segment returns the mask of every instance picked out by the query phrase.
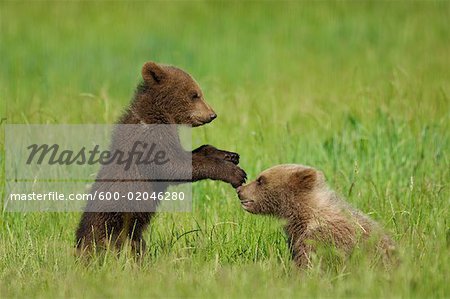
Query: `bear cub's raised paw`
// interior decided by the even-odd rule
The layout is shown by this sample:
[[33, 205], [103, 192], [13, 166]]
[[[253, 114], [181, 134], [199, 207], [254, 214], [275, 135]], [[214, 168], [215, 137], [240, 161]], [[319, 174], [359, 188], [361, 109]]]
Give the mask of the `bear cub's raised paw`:
[[240, 157], [238, 153], [222, 150], [220, 150], [210, 145], [204, 145], [193, 151], [202, 154], [207, 157], [216, 158], [220, 160], [228, 161], [238, 166]]

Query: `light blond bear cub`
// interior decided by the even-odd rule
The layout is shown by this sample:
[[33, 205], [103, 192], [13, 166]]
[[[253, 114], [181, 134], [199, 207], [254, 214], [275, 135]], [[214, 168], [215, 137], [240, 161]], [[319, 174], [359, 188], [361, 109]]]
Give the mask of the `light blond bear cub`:
[[303, 268], [311, 266], [311, 258], [313, 254], [318, 254], [318, 246], [330, 246], [340, 252], [345, 256], [349, 255], [357, 245], [363, 243], [373, 247], [385, 262], [389, 261], [394, 251], [394, 243], [378, 224], [360, 211], [352, 207], [328, 188], [323, 173], [313, 168], [301, 165], [288, 164], [275, 166], [261, 173], [256, 180], [237, 188], [237, 192], [243, 208], [250, 213], [271, 215], [286, 220], [285, 230], [288, 236], [289, 244], [293, 260], [298, 266]]

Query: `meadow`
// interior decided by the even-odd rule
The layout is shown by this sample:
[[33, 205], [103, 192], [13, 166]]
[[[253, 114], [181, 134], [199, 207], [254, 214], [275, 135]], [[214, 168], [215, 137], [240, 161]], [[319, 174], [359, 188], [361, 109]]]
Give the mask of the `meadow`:
[[[74, 233], [81, 213], [44, 212], [10, 213], [2, 208], [0, 219], [0, 298], [158, 297], [281, 298], [305, 297], [450, 298], [450, 151], [450, 5], [448, 1], [235, 2], [0, 2], [0, 91], [2, 124], [77, 124], [114, 123], [128, 103], [140, 78], [141, 65], [150, 60], [175, 65], [186, 70], [195, 77], [219, 117], [211, 124], [193, 129], [193, 147], [206, 143], [241, 153], [241, 166], [252, 180], [262, 170], [279, 163], [298, 163], [315, 166], [324, 172], [330, 185], [357, 207], [381, 223], [397, 242], [402, 263], [389, 271], [374, 266], [362, 252], [343, 265], [324, 270], [319, 264], [307, 271], [299, 271], [291, 263], [281, 222], [275, 219], [244, 213], [232, 186], [214, 180], [193, 183], [193, 211], [188, 213], [161, 213], [155, 218], [145, 236], [149, 252], [138, 263], [126, 252], [119, 256], [101, 254], [87, 266], [74, 257]], [[4, 196], [4, 174], [2, 170], [0, 192]], [[0, 158], [4, 166], [3, 137]]]

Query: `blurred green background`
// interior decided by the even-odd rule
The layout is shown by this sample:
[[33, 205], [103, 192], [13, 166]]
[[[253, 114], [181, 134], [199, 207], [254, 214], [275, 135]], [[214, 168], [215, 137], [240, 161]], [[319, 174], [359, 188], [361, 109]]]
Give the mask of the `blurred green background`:
[[449, 297], [450, 199], [449, 126], [450, 116], [450, 4], [446, 1], [413, 1], [189, 2], [0, 2], [0, 90], [2, 123], [114, 123], [127, 105], [140, 78], [141, 65], [148, 60], [180, 66], [196, 78], [219, 117], [209, 125], [193, 130], [193, 145], [210, 144], [240, 153], [242, 166], [252, 179], [265, 168], [281, 163], [298, 163], [312, 165], [324, 171], [331, 186], [356, 206], [384, 225], [398, 243], [402, 261], [399, 267], [389, 272], [373, 267], [364, 254], [324, 272], [319, 265], [309, 271], [299, 272], [291, 265], [280, 221], [246, 214], [241, 209], [233, 189], [224, 183], [207, 181], [194, 184], [194, 213], [159, 214], [145, 235], [150, 253], [138, 264], [127, 254], [102, 256], [87, 267], [73, 257], [74, 233], [80, 215], [75, 213], [9, 213], [2, 210], [0, 222], [0, 296], [5, 297], [146, 297], [150, 296], [247, 297]]

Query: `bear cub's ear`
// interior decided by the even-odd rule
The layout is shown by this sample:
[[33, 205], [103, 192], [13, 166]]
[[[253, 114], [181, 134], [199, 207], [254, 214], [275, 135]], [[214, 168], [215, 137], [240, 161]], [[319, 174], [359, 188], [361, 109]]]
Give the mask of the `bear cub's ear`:
[[157, 64], [154, 62], [146, 62], [142, 68], [142, 76], [145, 82], [150, 83], [159, 83], [163, 80], [166, 75], [165, 71]]
[[303, 187], [300, 189], [305, 190], [313, 190], [316, 184], [318, 175], [316, 170], [311, 168], [306, 168], [308, 169], [303, 169], [295, 173], [295, 185]]

